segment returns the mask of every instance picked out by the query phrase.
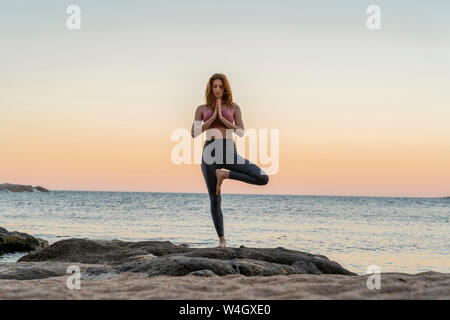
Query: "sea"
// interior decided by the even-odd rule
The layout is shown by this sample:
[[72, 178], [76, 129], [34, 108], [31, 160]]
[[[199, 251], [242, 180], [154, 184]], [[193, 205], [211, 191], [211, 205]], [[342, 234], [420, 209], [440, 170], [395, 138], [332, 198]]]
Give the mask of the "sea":
[[[384, 272], [418, 273], [428, 271], [450, 273], [450, 198], [376, 197], [346, 196], [234, 194], [223, 193], [222, 198], [222, 207], [225, 235], [228, 247], [283, 248], [323, 255], [337, 262], [345, 268], [361, 275], [377, 270]], [[70, 191], [60, 191], [44, 192], [22, 192], [0, 191], [0, 226], [10, 231], [20, 231], [45, 239], [51, 244], [64, 239], [75, 238], [134, 241], [159, 240], [201, 248], [218, 245], [218, 238], [212, 221], [208, 194], [195, 193]], [[16, 261], [26, 253], [0, 255], [0, 263]]]

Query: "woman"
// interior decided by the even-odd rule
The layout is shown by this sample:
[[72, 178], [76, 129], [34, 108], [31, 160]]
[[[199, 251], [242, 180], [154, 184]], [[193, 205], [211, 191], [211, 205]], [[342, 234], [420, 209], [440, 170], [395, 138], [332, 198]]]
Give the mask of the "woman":
[[[269, 179], [267, 174], [259, 167], [250, 161], [240, 156], [237, 152], [233, 137], [233, 132], [242, 137], [244, 134], [244, 126], [240, 107], [232, 101], [232, 94], [230, 85], [225, 75], [216, 73], [209, 79], [205, 93], [206, 97], [206, 104], [198, 106], [195, 112], [195, 117], [191, 132], [192, 137], [194, 138], [206, 130], [206, 140], [203, 149], [201, 168], [205, 180], [209, 195], [211, 212], [215, 228], [219, 238], [219, 245], [214, 248], [226, 248], [226, 241], [224, 235], [223, 218], [221, 207], [221, 186], [224, 179], [232, 179], [242, 181], [250, 184], [261, 185], [267, 184]], [[212, 158], [212, 161], [206, 160]]]

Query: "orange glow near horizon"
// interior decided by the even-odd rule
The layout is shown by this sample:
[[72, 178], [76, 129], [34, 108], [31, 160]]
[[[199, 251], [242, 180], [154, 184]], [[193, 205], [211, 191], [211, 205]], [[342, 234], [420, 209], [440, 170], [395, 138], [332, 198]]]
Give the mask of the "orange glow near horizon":
[[[2, 183], [10, 183], [40, 185], [52, 190], [133, 191], [207, 193], [199, 164], [186, 164], [176, 165], [171, 162], [171, 150], [178, 142], [170, 141], [170, 131], [163, 127], [158, 128], [160, 136], [153, 134], [154, 126], [145, 133], [130, 129], [103, 132], [101, 127], [96, 130], [82, 130], [78, 133], [61, 130], [56, 132], [34, 129], [9, 131], [13, 139], [2, 138], [3, 156], [0, 160]], [[223, 193], [290, 194], [321, 195], [413, 196], [446, 196], [450, 174], [450, 148], [442, 148], [440, 144], [419, 145], [402, 141], [390, 144], [367, 143], [368, 139], [355, 139], [350, 142], [337, 139], [305, 138], [301, 140], [284, 135], [281, 127], [280, 141], [279, 172], [270, 176], [269, 185], [255, 186], [236, 181], [228, 180], [223, 183]]]

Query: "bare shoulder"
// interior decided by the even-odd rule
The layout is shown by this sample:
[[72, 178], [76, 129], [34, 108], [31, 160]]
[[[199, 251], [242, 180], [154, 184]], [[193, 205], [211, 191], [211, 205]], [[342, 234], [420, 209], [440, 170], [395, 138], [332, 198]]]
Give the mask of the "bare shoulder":
[[235, 114], [237, 112], [241, 113], [241, 109], [239, 105], [235, 103], [233, 103], [234, 107]]
[[197, 111], [201, 112], [202, 116], [203, 114], [206, 110], [207, 106], [204, 104], [197, 106], [196, 111]]
[[205, 107], [205, 105], [201, 105], [197, 106], [195, 110], [195, 114], [194, 118], [195, 120], [199, 120], [203, 119]]

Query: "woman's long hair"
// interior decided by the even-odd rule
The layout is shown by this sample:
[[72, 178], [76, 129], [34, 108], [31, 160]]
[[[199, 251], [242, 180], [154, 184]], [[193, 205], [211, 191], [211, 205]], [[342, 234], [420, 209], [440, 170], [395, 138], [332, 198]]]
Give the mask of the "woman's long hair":
[[224, 91], [222, 98], [222, 100], [230, 109], [234, 109], [234, 104], [232, 98], [232, 93], [230, 85], [228, 80], [226, 76], [220, 73], [214, 73], [210, 78], [207, 85], [205, 93], [206, 100], [206, 104], [211, 110], [215, 110], [216, 102], [216, 98], [213, 93], [212, 89], [213, 83], [214, 80], [218, 79], [222, 80]]

